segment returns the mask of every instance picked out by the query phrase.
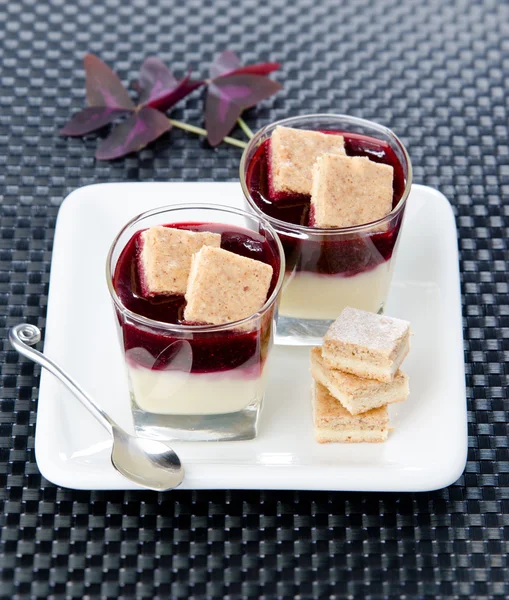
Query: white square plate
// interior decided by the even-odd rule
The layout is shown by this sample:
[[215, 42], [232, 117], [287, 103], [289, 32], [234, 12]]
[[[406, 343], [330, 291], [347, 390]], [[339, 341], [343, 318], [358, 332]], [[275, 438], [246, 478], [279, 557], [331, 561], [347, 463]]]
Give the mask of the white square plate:
[[[467, 427], [459, 276], [455, 221], [448, 200], [436, 190], [416, 185], [411, 190], [386, 314], [411, 321], [414, 334], [412, 350], [403, 367], [410, 376], [411, 394], [405, 403], [389, 407], [393, 429], [385, 444], [318, 444], [313, 437], [310, 396], [309, 349], [285, 346], [275, 347], [270, 358], [270, 376], [258, 438], [251, 441], [211, 443], [175, 443], [187, 473], [181, 488], [299, 489], [381, 491], [421, 491], [442, 488], [456, 481], [465, 467], [467, 447]], [[105, 279], [105, 256], [115, 235], [128, 220], [144, 210], [179, 202], [205, 202], [244, 206], [239, 183], [120, 183], [95, 185], [74, 190], [63, 203], [59, 213], [54, 245], [44, 352], [67, 370], [119, 424], [132, 431], [127, 383]], [[57, 485], [81, 489], [137, 489], [114, 470], [109, 460], [110, 442], [104, 430], [54, 377], [43, 371], [40, 387], [36, 435], [36, 459], [42, 475]]]

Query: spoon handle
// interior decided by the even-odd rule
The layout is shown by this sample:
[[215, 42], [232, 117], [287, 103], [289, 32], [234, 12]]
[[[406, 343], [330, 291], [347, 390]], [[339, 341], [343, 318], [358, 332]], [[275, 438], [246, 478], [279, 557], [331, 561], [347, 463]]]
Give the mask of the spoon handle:
[[22, 355], [46, 369], [61, 381], [80, 401], [85, 408], [89, 411], [111, 435], [113, 432], [114, 422], [77, 383], [54, 362], [42, 353], [31, 347], [41, 340], [41, 332], [36, 326], [29, 324], [19, 324], [11, 329], [9, 333], [9, 340], [12, 346]]

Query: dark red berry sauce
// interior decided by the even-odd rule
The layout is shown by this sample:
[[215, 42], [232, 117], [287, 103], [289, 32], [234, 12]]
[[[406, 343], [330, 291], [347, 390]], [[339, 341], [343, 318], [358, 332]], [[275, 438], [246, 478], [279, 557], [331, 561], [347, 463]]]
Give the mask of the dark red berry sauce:
[[[321, 274], [352, 276], [371, 269], [391, 258], [403, 216], [402, 212], [390, 222], [390, 226], [384, 231], [362, 234], [354, 234], [330, 237], [314, 234], [312, 239], [304, 239], [290, 234], [275, 224], [285, 252], [287, 271], [305, 271]], [[260, 146], [253, 157], [247, 170], [246, 181], [252, 199], [262, 212], [275, 219], [291, 224], [310, 226], [310, 196], [301, 194], [270, 196], [270, 139], [266, 139]], [[322, 131], [333, 136], [339, 134], [344, 137], [346, 154], [350, 156], [364, 156], [375, 162], [383, 163], [392, 166], [394, 170], [393, 189], [393, 208], [398, 204], [404, 192], [406, 184], [405, 172], [392, 147], [386, 142], [360, 134], [337, 131]]]
[[[129, 360], [155, 370], [183, 370], [191, 372], [202, 372], [223, 371], [241, 367], [254, 373], [264, 360], [270, 339], [271, 315], [264, 319], [260, 328], [250, 331], [231, 331], [193, 334], [193, 327], [189, 327], [188, 334], [178, 336], [162, 329], [148, 328], [131, 321], [119, 314], [124, 346]], [[124, 248], [117, 262], [113, 278], [113, 285], [123, 306], [135, 313], [155, 321], [179, 325], [186, 324], [182, 319], [185, 306], [185, 298], [181, 295], [166, 296], [162, 295], [145, 299], [141, 294], [138, 265], [141, 232], [137, 232]], [[221, 234], [221, 248], [272, 265], [274, 273], [267, 298], [272, 294], [279, 276], [280, 264], [276, 246], [268, 241], [263, 235], [230, 225], [211, 223], [181, 223], [167, 226], [194, 231], [207, 231]]]

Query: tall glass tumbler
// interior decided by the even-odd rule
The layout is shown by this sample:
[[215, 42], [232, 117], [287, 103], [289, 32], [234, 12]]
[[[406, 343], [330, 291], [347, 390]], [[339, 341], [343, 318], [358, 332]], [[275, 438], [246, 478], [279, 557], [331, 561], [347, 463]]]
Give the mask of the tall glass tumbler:
[[[136, 431], [141, 436], [172, 440], [207, 441], [251, 439], [256, 436], [258, 420], [266, 387], [267, 362], [273, 342], [273, 331], [285, 269], [285, 260], [281, 244], [275, 232], [265, 219], [234, 208], [203, 204], [169, 206], [143, 213], [126, 224], [114, 241], [107, 258], [106, 272], [108, 288], [113, 302], [120, 341], [128, 375], [133, 418]], [[156, 225], [198, 225], [202, 230], [223, 231], [222, 238], [247, 240], [250, 250], [261, 248], [273, 266], [273, 276], [268, 298], [260, 309], [243, 320], [222, 325], [196, 325], [158, 320], [146, 316], [143, 302], [137, 304], [136, 293], [132, 302], [142, 307], [138, 312], [127, 306], [124, 286], [132, 286], [128, 269], [136, 272], [136, 241], [141, 231]]]
[[[256, 133], [243, 153], [240, 166], [240, 181], [247, 204], [254, 213], [267, 219], [280, 236], [286, 259], [286, 270], [280, 306], [276, 343], [299, 345], [318, 345], [332, 322], [346, 306], [377, 312], [383, 312], [389, 289], [404, 212], [412, 181], [412, 169], [410, 159], [404, 146], [392, 131], [378, 124], [351, 116], [328, 114], [317, 114], [290, 118], [270, 124]], [[366, 156], [371, 160], [392, 165], [394, 170], [394, 203], [391, 212], [380, 220], [352, 227], [322, 228], [309, 226], [309, 214], [310, 198], [302, 196], [280, 201], [271, 201], [269, 188], [270, 168], [270, 139], [274, 129], [279, 126], [344, 135], [346, 154], [354, 156]]]

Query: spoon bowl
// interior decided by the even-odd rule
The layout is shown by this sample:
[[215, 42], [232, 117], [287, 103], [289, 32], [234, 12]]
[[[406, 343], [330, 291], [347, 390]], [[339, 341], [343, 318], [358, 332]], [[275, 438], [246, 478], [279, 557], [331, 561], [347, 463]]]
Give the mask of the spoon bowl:
[[116, 470], [120, 472], [126, 478], [147, 488], [158, 491], [165, 491], [176, 488], [183, 480], [184, 471], [178, 456], [165, 442], [131, 435], [119, 428], [113, 427], [113, 443], [111, 461]]
[[80, 401], [94, 417], [108, 432], [112, 437], [113, 441], [111, 459], [112, 464], [116, 470], [129, 480], [147, 489], [158, 491], [166, 491], [176, 488], [182, 481], [184, 477], [184, 469], [178, 456], [166, 442], [152, 439], [137, 437], [129, 434], [116, 424], [114, 420], [67, 374], [57, 364], [42, 353], [31, 347], [41, 340], [41, 332], [36, 326], [28, 324], [21, 324], [12, 328], [9, 333], [9, 339], [12, 346], [21, 354], [48, 370], [60, 380]]

